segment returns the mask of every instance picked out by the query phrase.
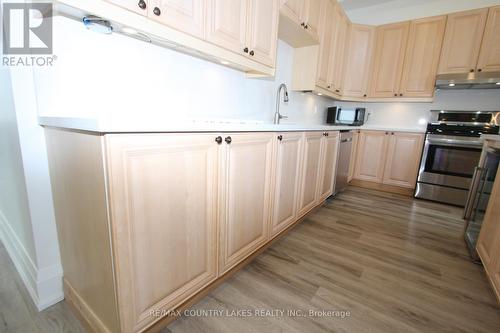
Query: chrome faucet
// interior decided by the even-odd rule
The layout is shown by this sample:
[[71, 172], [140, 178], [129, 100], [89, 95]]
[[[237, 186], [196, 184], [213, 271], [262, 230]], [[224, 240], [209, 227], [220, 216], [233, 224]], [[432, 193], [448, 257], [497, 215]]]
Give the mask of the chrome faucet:
[[288, 92], [287, 87], [285, 83], [282, 83], [278, 88], [277, 92], [276, 101], [276, 109], [273, 123], [275, 124], [279, 124], [281, 119], [285, 119], [289, 117], [282, 115], [281, 115], [279, 111], [280, 107], [280, 96], [281, 90], [284, 90], [284, 95], [283, 100], [285, 103], [289, 101]]

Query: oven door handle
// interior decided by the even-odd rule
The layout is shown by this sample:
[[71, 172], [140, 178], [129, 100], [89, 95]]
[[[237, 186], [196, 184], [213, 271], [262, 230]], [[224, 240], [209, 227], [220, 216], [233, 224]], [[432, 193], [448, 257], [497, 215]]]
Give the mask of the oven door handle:
[[476, 167], [474, 171], [473, 177], [471, 183], [464, 210], [463, 218], [468, 221], [470, 218], [473, 211], [474, 202], [476, 201], [477, 191], [483, 174], [486, 169], [481, 167]]
[[444, 139], [438, 139], [434, 138], [430, 139], [428, 137], [427, 142], [428, 144], [437, 145], [447, 146], [458, 147], [476, 147], [481, 148], [483, 144], [484, 143], [480, 140], [474, 140], [468, 141], [464, 140]]

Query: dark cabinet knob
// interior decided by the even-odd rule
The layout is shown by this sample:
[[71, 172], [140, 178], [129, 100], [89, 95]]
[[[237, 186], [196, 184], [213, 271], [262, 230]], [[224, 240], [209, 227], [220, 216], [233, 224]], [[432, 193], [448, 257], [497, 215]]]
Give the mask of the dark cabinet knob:
[[385, 132], [385, 135], [388, 135], [389, 133], [390, 132]]
[[470, 71], [471, 73], [474, 72], [474, 69], [471, 69]]
[[329, 135], [329, 133], [325, 132], [324, 131], [323, 136], [328, 137]]
[[282, 141], [283, 137], [282, 135], [278, 135], [277, 139], [280, 141]]
[[221, 144], [222, 142], [222, 138], [223, 137], [219, 136], [215, 138], [215, 141], [217, 144]]
[[341, 91], [338, 89], [336, 89], [335, 92], [339, 93]]
[[304, 28], [307, 29], [308, 29], [308, 24], [305, 24]]
[[161, 10], [157, 7], [156, 6], [153, 10], [154, 15], [159, 16], [161, 15]]
[[254, 51], [253, 50], [249, 52], [250, 56], [254, 56]]
[[367, 94], [364, 94], [363, 97], [367, 97]]
[[478, 72], [481, 72], [483, 70], [481, 69], [477, 69]]
[[243, 50], [243, 52], [248, 53], [249, 51], [249, 50], [246, 46]]
[[327, 88], [330, 89], [331, 87], [331, 85], [328, 85]]
[[305, 22], [302, 22], [301, 25], [303, 27], [305, 27], [306, 23], [305, 25]]
[[396, 97], [399, 95], [396, 93], [393, 95]]
[[392, 132], [391, 131], [391, 135], [394, 135], [396, 133]]
[[142, 10], [146, 9], [147, 6], [145, 1], [144, 0], [140, 0], [138, 3], [139, 8], [144, 9]]
[[228, 144], [230, 144], [232, 141], [231, 137], [229, 136], [225, 138], [225, 142]]
[[400, 92], [399, 96], [403, 96], [402, 92], [401, 94]]

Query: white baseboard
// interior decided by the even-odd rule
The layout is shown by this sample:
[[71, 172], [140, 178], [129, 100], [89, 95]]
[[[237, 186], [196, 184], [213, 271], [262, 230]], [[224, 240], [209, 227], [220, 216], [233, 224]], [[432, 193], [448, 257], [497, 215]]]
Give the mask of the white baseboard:
[[22, 280], [37, 309], [41, 311], [54, 304], [64, 299], [62, 283], [62, 269], [60, 265], [54, 265], [46, 268], [38, 269], [33, 261], [30, 257], [22, 243], [8, 222], [4, 215], [0, 210], [0, 240], [4, 245]]

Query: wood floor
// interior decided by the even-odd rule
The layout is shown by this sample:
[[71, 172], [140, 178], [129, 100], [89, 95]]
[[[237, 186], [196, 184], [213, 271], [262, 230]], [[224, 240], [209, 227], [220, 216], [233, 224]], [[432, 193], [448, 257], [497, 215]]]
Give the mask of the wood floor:
[[[500, 310], [480, 266], [473, 264], [470, 260], [461, 234], [463, 225], [461, 209], [376, 191], [351, 187], [335, 199], [331, 200], [273, 245], [250, 264], [196, 305], [184, 316], [169, 325], [162, 332], [329, 332], [500, 332]], [[81, 327], [69, 312], [64, 302], [38, 314], [33, 308], [4, 250], [0, 245], [0, 332], [81, 332]]]

